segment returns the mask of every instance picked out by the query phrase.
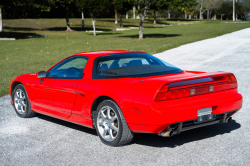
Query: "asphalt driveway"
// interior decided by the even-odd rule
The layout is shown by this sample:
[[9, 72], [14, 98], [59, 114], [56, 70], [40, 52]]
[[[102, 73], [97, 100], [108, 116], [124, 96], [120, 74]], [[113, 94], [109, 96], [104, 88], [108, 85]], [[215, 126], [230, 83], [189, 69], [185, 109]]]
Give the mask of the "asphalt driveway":
[[222, 165], [249, 165], [250, 161], [250, 92], [250, 28], [217, 37], [181, 46], [155, 55], [156, 56], [168, 62], [185, 70], [212, 71], [226, 71], [233, 72], [238, 79], [239, 91], [244, 97], [243, 107], [238, 113], [233, 116], [233, 120], [228, 124], [218, 124], [184, 132], [171, 138], [165, 138], [150, 134], [137, 134], [131, 144], [120, 147], [110, 147], [102, 144], [94, 130], [52, 118], [47, 116], [41, 115], [28, 119], [19, 118], [15, 113], [13, 108], [10, 103], [10, 96], [5, 96], [0, 99], [0, 165], [127, 165]]

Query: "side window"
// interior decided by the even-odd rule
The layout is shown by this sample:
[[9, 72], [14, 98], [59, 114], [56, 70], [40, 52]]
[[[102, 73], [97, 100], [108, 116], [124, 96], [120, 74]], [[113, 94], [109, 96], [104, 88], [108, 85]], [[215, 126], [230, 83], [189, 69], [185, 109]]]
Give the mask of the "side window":
[[47, 75], [47, 78], [82, 78], [84, 69], [87, 62], [88, 58], [84, 57], [70, 57], [57, 65], [50, 70]]

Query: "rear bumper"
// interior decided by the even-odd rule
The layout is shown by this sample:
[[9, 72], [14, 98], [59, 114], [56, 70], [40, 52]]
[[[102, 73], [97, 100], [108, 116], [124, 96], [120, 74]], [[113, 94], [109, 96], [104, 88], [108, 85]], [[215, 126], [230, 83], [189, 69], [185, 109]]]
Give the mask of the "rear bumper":
[[180, 134], [181, 132], [197, 128], [202, 127], [219, 123], [227, 123], [231, 121], [231, 116], [239, 110], [235, 110], [233, 111], [227, 112], [222, 114], [216, 115], [216, 117], [212, 120], [205, 122], [201, 123], [197, 123], [196, 120], [194, 120], [183, 122], [172, 124], [162, 132], [157, 134], [160, 136], [166, 137], [170, 137], [174, 135]]
[[230, 91], [226, 91], [221, 93], [216, 93], [207, 95], [180, 99], [161, 102], [156, 102], [154, 101], [150, 103], [148, 111], [140, 112], [148, 115], [142, 115], [142, 117], [147, 117], [147, 124], [143, 124], [137, 123], [129, 124], [130, 129], [135, 132], [144, 133], [160, 133], [171, 125], [182, 122], [191, 121], [197, 119], [197, 114], [198, 110], [203, 108], [212, 107], [212, 115], [223, 115], [230, 112], [235, 111], [234, 113], [238, 111], [242, 106], [242, 95], [236, 92]]

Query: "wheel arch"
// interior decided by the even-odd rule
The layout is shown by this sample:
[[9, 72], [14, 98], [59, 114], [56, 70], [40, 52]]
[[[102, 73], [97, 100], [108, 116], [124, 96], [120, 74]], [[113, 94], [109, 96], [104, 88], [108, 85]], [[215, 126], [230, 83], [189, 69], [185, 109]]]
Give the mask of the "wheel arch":
[[19, 81], [14, 81], [16, 82], [13, 82], [11, 87], [11, 91], [12, 93], [14, 89], [18, 84], [22, 84], [24, 87], [23, 83], [22, 83]]
[[11, 102], [13, 102], [12, 97], [13, 97], [12, 94], [15, 87], [20, 84], [24, 86], [23, 83], [22, 83], [19, 81], [14, 81], [11, 86], [11, 94], [10, 92], [11, 98]]
[[92, 104], [91, 109], [91, 117], [93, 121], [93, 127], [95, 128], [94, 120], [94, 116], [96, 112], [96, 110], [98, 106], [102, 101], [107, 100], [112, 100], [113, 101], [119, 106], [117, 102], [112, 98], [108, 96], [100, 96], [96, 98]]

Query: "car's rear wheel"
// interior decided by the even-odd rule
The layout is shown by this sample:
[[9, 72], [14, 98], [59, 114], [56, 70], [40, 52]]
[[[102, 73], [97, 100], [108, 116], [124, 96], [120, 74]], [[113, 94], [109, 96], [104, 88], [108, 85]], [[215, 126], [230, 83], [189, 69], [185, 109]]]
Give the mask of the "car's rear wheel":
[[122, 112], [118, 105], [113, 101], [111, 100], [105, 100], [99, 104], [95, 117], [95, 126], [98, 134], [102, 142], [110, 146], [117, 146], [121, 145], [126, 144], [132, 141], [134, 134], [129, 128], [124, 117]]
[[22, 84], [18, 84], [14, 89], [12, 93], [13, 102], [15, 110], [18, 116], [24, 118], [28, 118], [34, 116], [36, 114], [35, 112], [31, 110], [30, 105], [29, 99], [26, 91], [24, 86]]

